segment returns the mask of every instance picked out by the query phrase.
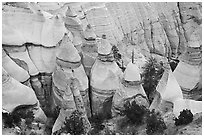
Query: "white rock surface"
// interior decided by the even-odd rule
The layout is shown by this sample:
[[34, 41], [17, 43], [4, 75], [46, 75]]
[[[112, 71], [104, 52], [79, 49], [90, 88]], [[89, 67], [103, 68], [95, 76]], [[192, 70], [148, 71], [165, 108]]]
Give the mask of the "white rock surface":
[[[70, 46], [75, 47], [80, 51], [80, 46], [88, 45], [96, 48], [84, 49], [88, 51], [79, 54], [83, 57], [82, 63], [87, 71], [86, 67], [90, 70], [94, 62], [95, 63], [92, 69], [91, 84], [92, 88], [106, 94], [106, 90], [115, 91], [119, 84], [117, 78], [120, 74], [118, 66], [115, 63], [95, 61], [97, 48], [96, 41], [89, 41], [83, 40], [91, 37], [96, 39], [104, 34], [107, 36], [107, 42], [111, 43], [110, 47], [99, 53], [110, 53], [112, 44], [118, 47], [119, 51], [122, 55], [125, 66], [131, 61], [131, 53], [133, 49], [137, 51], [134, 62], [138, 65], [140, 72], [145, 61], [152, 53], [160, 55], [164, 57], [169, 57], [181, 60], [180, 61], [174, 72], [165, 72], [160, 83], [156, 88], [160, 95], [157, 99], [155, 107], [163, 102], [168, 101], [178, 104], [174, 108], [176, 114], [183, 108], [190, 108], [194, 113], [201, 112], [200, 105], [202, 103], [183, 99], [181, 90], [189, 91], [197, 87], [202, 88], [202, 22], [202, 3], [196, 2], [145, 2], [141, 3], [131, 2], [123, 3], [103, 2], [59, 3], [55, 2], [49, 3], [26, 3], [17, 3], [9, 4], [3, 3], [2, 10], [2, 42], [4, 51], [2, 51], [2, 66], [13, 78], [20, 82], [28, 81], [30, 77], [39, 73], [54, 73], [56, 66], [56, 55], [61, 48], [66, 48]], [[66, 76], [60, 70], [57, 78], [53, 82], [59, 90], [66, 91], [66, 85], [65, 78], [74, 75], [80, 79], [79, 89], [84, 92], [88, 88], [87, 83], [87, 78], [83, 70], [83, 66], [79, 66], [72, 75], [72, 72]], [[90, 35], [86, 34], [86, 28], [89, 23], [92, 27]], [[105, 99], [111, 96], [100, 96], [96, 93], [97, 98], [95, 100]], [[67, 51], [68, 56], [74, 56], [77, 51], [75, 49], [72, 55]], [[53, 98], [57, 98], [55, 103], [60, 105], [59, 96]], [[76, 60], [80, 60], [79, 55]]]
[[62, 17], [58, 16], [54, 16], [50, 14], [53, 17], [47, 16], [45, 15], [47, 15], [45, 11], [42, 12], [38, 10], [37, 6], [34, 4], [29, 4], [30, 10], [14, 12], [16, 11], [3, 11], [2, 18], [3, 29], [2, 30], [4, 35], [3, 36], [2, 41], [3, 39], [3, 44], [12, 45], [21, 45], [27, 42], [39, 45], [43, 45], [47, 47], [49, 47], [56, 46], [59, 41], [61, 40], [64, 35], [66, 31]]
[[198, 101], [187, 99], [177, 99], [174, 103], [173, 111], [176, 117], [178, 117], [180, 113], [180, 111], [183, 111], [181, 110], [186, 109], [191, 110], [191, 112], [194, 116], [197, 112], [198, 113], [202, 112], [202, 101]]
[[193, 89], [200, 81], [201, 70], [202, 69], [201, 66], [194, 66], [181, 61], [178, 65], [173, 73], [177, 80], [179, 84], [183, 89], [188, 91]]
[[132, 102], [134, 99], [138, 105], [142, 105], [148, 108], [149, 106], [149, 104], [147, 100], [147, 96], [142, 86], [140, 73], [139, 73], [140, 71], [136, 64], [134, 64], [131, 62], [130, 62], [125, 70], [124, 75], [124, 79], [120, 79], [120, 90], [117, 90], [115, 94], [114, 93], [113, 102], [113, 107], [112, 109], [113, 115], [117, 115], [118, 112], [116, 111], [120, 110], [120, 111], [124, 109], [124, 104], [128, 101]]
[[125, 71], [124, 74], [124, 79], [127, 81], [140, 81], [141, 80], [140, 71], [136, 64], [134, 64], [130, 62], [127, 66]]
[[[26, 81], [30, 77], [27, 71], [23, 69], [23, 68], [19, 66], [6, 54], [4, 50], [2, 50], [2, 66], [7, 72], [7, 73], [17, 80], [17, 81], [22, 82]], [[19, 73], [16, 73], [17, 72]]]
[[15, 52], [9, 53], [9, 56], [13, 58], [19, 59], [25, 61], [28, 66], [29, 72], [28, 70], [30, 76], [31, 74], [33, 76], [39, 74], [39, 72], [35, 65], [33, 63], [29, 56], [28, 51], [26, 50], [23, 52]]
[[9, 111], [7, 112], [11, 112], [17, 107], [23, 105], [36, 105], [37, 103], [36, 110], [34, 113], [35, 119], [40, 121], [42, 122], [46, 122], [47, 118], [42, 110], [39, 105], [39, 101], [38, 101], [34, 91], [32, 90], [33, 89], [22, 84], [10, 76], [8, 74], [3, 68], [2, 70], [2, 81], [2, 107], [3, 109]]
[[[98, 113], [102, 113], [104, 107], [104, 103], [107, 102], [109, 102], [110, 104], [106, 104], [106, 106], [111, 105], [111, 99], [116, 91], [120, 89], [119, 85], [120, 81], [120, 77], [122, 77], [122, 72], [120, 68], [117, 65], [115, 61], [101, 61], [98, 56], [91, 70], [91, 78], [90, 80], [92, 96], [92, 110], [94, 114]], [[111, 47], [109, 43], [105, 43], [104, 45], [101, 45], [101, 49], [97, 51], [99, 52], [100, 51], [100, 54], [103, 54], [104, 58], [107, 58], [111, 53], [110, 47]], [[109, 111], [111, 110], [107, 110], [105, 111]]]

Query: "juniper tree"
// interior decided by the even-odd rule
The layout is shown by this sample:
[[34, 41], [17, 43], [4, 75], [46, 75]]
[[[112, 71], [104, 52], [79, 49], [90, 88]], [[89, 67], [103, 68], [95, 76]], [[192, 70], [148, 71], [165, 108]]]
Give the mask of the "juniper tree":
[[164, 71], [162, 62], [159, 63], [155, 58], [151, 57], [150, 57], [148, 61], [146, 63], [144, 67], [144, 70], [142, 74], [143, 82], [143, 87], [145, 91], [150, 102], [151, 103], [153, 99], [152, 100], [152, 96], [155, 91], [156, 87], [158, 83], [161, 78]]

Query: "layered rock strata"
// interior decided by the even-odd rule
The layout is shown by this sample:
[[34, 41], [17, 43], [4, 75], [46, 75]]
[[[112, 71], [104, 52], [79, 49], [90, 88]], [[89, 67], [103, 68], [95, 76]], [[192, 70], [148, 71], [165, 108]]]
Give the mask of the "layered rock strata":
[[97, 45], [96, 35], [91, 27], [90, 23], [86, 28], [84, 32], [84, 39], [83, 44], [81, 48], [83, 56], [83, 58], [82, 62], [87, 75], [88, 76], [90, 76], [91, 69], [96, 59], [97, 55], [98, 46]]
[[84, 104], [84, 103], [83, 99], [84, 100], [81, 95], [80, 92], [79, 88], [78, 90], [79, 81], [75, 78], [76, 79], [72, 79], [70, 86], [71, 89], [74, 96], [75, 101], [77, 110], [78, 110], [81, 116], [83, 124], [84, 124], [84, 129], [86, 134], [87, 133], [90, 131], [91, 127], [91, 125], [88, 119], [87, 114], [87, 109], [85, 108], [88, 108], [84, 105], [88, 105], [86, 101], [86, 104]]
[[[183, 90], [188, 91], [189, 91], [195, 88], [201, 81], [202, 77], [201, 78], [202, 68], [202, 56], [201, 47], [187, 47], [185, 53], [180, 56], [180, 61], [174, 72], [174, 74], [176, 78]], [[190, 72], [192, 73], [189, 73]]]
[[3, 97], [2, 104], [2, 109], [10, 113], [14, 111], [16, 107], [23, 106], [23, 105], [32, 106], [35, 118], [35, 119], [45, 123], [47, 119], [47, 118], [42, 110], [39, 105], [39, 102], [36, 96], [34, 91], [31, 88], [24, 85], [19, 82], [13, 78], [3, 69], [2, 70], [2, 99]]
[[[81, 95], [83, 99], [83, 102], [85, 105], [87, 115], [90, 117], [91, 113], [90, 108], [89, 94], [88, 83], [88, 79], [81, 63], [81, 59], [76, 49], [72, 46], [67, 46], [67, 48], [61, 48], [59, 53], [58, 54], [56, 59], [57, 65], [56, 69], [53, 74], [53, 87], [59, 88], [57, 85], [58, 81], [65, 79], [64, 80], [64, 84], [66, 84], [67, 80], [68, 80], [73, 77], [77, 78], [79, 82], [78, 88], [79, 88]], [[57, 91], [52, 91], [56, 94]], [[61, 89], [62, 91], [63, 93], [63, 89]]]
[[[81, 59], [77, 51], [74, 47], [70, 46], [67, 46], [67, 48], [61, 48], [59, 54], [58, 52], [56, 60], [57, 64], [57, 65], [56, 69], [53, 74], [53, 98], [54, 104], [55, 106], [59, 106], [61, 108], [60, 113], [56, 121], [52, 131], [53, 133], [58, 130], [63, 126], [66, 117], [68, 118], [74, 110], [78, 110], [82, 114], [83, 120], [85, 124], [86, 130], [90, 130], [90, 124], [88, 120], [87, 115], [91, 116], [90, 115], [89, 97], [88, 86], [88, 80], [86, 76], [85, 72], [81, 64]], [[78, 82], [79, 83], [74, 82], [74, 85], [70, 85], [72, 81], [72, 78], [75, 78]]]
[[5, 5], [3, 9], [2, 20], [3, 29], [2, 27], [3, 34], [4, 34], [2, 38], [3, 44], [12, 45], [21, 45], [25, 43], [32, 43], [38, 45], [43, 45], [46, 47], [55, 46], [62, 38], [66, 30], [64, 23], [61, 17], [62, 16], [58, 16], [47, 13], [40, 9], [37, 4], [31, 3], [27, 3], [27, 8], [20, 8], [8, 6]]
[[[182, 56], [179, 57], [180, 62], [174, 73], [174, 74], [178, 81], [180, 86], [186, 91], [189, 91], [196, 87], [201, 81], [201, 77], [202, 55], [202, 48], [201, 50], [202, 42], [202, 13], [200, 8], [201, 4], [202, 3], [188, 3], [190, 4], [184, 3], [178, 3], [179, 10], [181, 18], [182, 25], [184, 30], [184, 34], [186, 41], [187, 45], [185, 49], [185, 51]], [[186, 80], [184, 82], [183, 78], [184, 79]]]
[[[25, 85], [33, 88], [42, 107], [45, 111], [44, 107], [50, 104], [51, 89], [53, 81], [51, 76], [57, 66], [57, 70], [62, 69], [56, 63], [56, 54], [59, 48], [65, 48], [69, 45], [75, 46], [82, 59], [82, 64], [72, 73], [78, 77], [81, 84], [79, 87], [82, 97], [87, 95], [88, 86], [87, 77], [90, 76], [91, 67], [93, 75], [90, 80], [91, 86], [102, 93], [106, 93], [106, 90], [118, 88], [118, 84], [114, 84], [110, 85], [106, 83], [106, 79], [112, 79], [112, 75], [114, 80], [109, 83], [117, 83], [116, 74], [118, 70], [118, 66], [113, 63], [112, 55], [99, 54], [95, 62], [97, 55], [97, 37], [101, 37], [105, 34], [110, 43], [117, 46], [124, 62], [124, 66], [127, 66], [132, 57], [132, 51], [135, 51], [135, 62], [141, 71], [146, 59], [154, 53], [161, 56], [157, 58], [167, 57], [170, 59], [176, 59], [180, 61], [174, 72], [165, 73], [166, 77], [175, 76], [176, 80], [181, 88], [187, 92], [182, 91], [184, 98], [191, 98], [190, 91], [196, 88], [201, 89], [202, 87], [202, 33], [202, 3], [194, 2], [183, 3], [165, 2], [149, 3], [151, 2], [138, 3], [134, 2], [130, 3], [118, 3], [91, 2], [87, 3], [3, 3], [2, 12], [2, 41], [3, 45], [2, 56], [2, 65], [9, 75]], [[98, 100], [93, 97], [95, 93], [93, 89], [93, 95], [89, 95], [92, 100]], [[111, 69], [107, 69], [101, 70], [108, 65]], [[57, 79], [61, 79], [61, 71]], [[83, 65], [87, 76], [83, 71]], [[161, 92], [160, 97], [164, 98]], [[87, 27], [88, 23], [92, 27]], [[107, 52], [111, 48], [106, 48]], [[108, 86], [104, 88], [104, 83]], [[112, 94], [107, 96], [112, 98]], [[112, 62], [105, 62], [109, 60]], [[84, 79], [80, 81], [81, 77]]]
[[160, 111], [164, 113], [163, 114], [167, 112], [168, 111], [173, 111], [173, 112], [177, 118], [183, 109], [187, 109], [191, 110], [192, 114], [200, 113], [202, 110], [202, 101], [197, 101], [188, 99], [184, 99], [183, 96], [182, 91], [171, 70], [169, 65], [165, 65], [165, 70], [161, 79], [159, 82], [157, 87], [156, 90], [158, 93], [156, 94], [154, 99], [150, 107], [150, 110], [155, 109]]
[[118, 89], [119, 91], [119, 77], [121, 77], [122, 73], [122, 72], [114, 60], [112, 51], [112, 47], [108, 41], [107, 39], [101, 39], [101, 41], [99, 45], [98, 46], [98, 56], [91, 70], [91, 80], [90, 78], [91, 89], [92, 110], [93, 115], [95, 115], [101, 113], [105, 116], [111, 115], [111, 108], [112, 100], [113, 96]]
[[124, 104], [128, 101], [133, 102], [131, 101], [136, 101], [137, 104], [141, 106], [145, 106], [147, 108], [149, 107], [149, 103], [147, 97], [147, 96], [142, 86], [141, 78], [140, 74], [140, 70], [139, 69], [136, 65], [131, 62], [127, 65], [127, 67], [124, 73], [124, 77], [121, 81], [120, 88], [114, 95], [113, 100], [113, 106], [112, 111], [114, 115], [114, 112], [116, 116], [116, 114], [120, 114], [121, 111], [124, 110]]

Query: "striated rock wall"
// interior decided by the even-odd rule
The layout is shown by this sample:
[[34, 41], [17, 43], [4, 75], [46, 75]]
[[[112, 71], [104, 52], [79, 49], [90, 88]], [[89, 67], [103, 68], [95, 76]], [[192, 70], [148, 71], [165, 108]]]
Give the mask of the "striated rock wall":
[[[142, 65], [146, 59], [154, 53], [161, 56], [179, 60], [180, 62], [173, 74], [182, 88], [188, 91], [191, 90], [201, 83], [202, 79], [202, 46], [202, 3], [192, 2], [185, 3], [167, 2], [158, 2], [152, 3], [148, 2], [140, 3], [132, 2], [122, 3], [118, 2], [116, 3], [112, 2], [108, 3], [101, 2], [77, 3], [3, 3], [2, 12], [2, 42], [3, 46], [2, 63], [4, 69], [14, 78], [20, 82], [28, 84], [31, 80], [31, 86], [35, 91], [42, 105], [44, 104], [46, 96], [50, 96], [50, 92], [52, 80], [50, 74], [52, 74], [56, 66], [56, 55], [59, 48], [71, 44], [78, 48], [85, 43], [85, 36], [84, 32], [88, 24], [90, 24], [98, 38], [105, 34], [110, 43], [117, 46], [124, 62], [125, 67], [131, 60], [132, 50], [135, 49], [135, 60], [139, 62], [138, 65]], [[81, 37], [82, 41], [78, 41]], [[197, 87], [202, 88], [202, 86]]]

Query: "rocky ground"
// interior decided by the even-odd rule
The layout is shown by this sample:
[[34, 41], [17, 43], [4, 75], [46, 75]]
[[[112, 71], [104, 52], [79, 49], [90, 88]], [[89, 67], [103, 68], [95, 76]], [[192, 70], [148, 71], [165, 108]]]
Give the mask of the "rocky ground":
[[[193, 122], [190, 123], [186, 125], [179, 126], [175, 126], [173, 118], [174, 118], [174, 114], [170, 113], [166, 115], [165, 114], [164, 119], [165, 123], [167, 127], [168, 128], [164, 131], [164, 135], [202, 135], [202, 113], [196, 114], [194, 117]], [[103, 125], [105, 125], [105, 129], [100, 132], [101, 135], [107, 134], [108, 135], [147, 135], [146, 132], [146, 124], [143, 124], [138, 126], [125, 123], [122, 128], [117, 125], [119, 123], [120, 123], [125, 120], [124, 117], [120, 117], [108, 121]]]
[[[146, 132], [146, 123], [140, 124], [142, 125], [136, 125], [128, 123], [126, 117], [119, 116], [119, 117], [114, 118], [109, 120], [105, 120], [102, 124], [103, 129], [101, 130], [95, 130], [88, 134], [95, 135], [147, 135]], [[186, 125], [179, 126], [175, 126], [174, 118], [174, 114], [170, 112], [170, 113], [165, 114], [163, 117], [167, 128], [164, 132], [163, 135], [202, 135], [202, 113], [195, 114], [192, 122]], [[51, 134], [51, 130], [54, 123], [53, 119], [48, 119], [47, 123], [45, 124], [33, 123], [31, 128], [22, 128], [17, 127], [11, 128], [3, 128], [2, 133], [4, 135], [17, 135], [21, 134], [22, 135], [49, 135]]]

